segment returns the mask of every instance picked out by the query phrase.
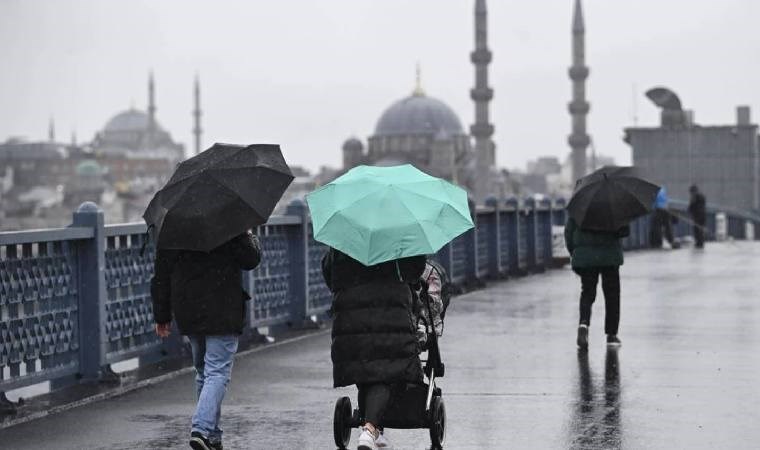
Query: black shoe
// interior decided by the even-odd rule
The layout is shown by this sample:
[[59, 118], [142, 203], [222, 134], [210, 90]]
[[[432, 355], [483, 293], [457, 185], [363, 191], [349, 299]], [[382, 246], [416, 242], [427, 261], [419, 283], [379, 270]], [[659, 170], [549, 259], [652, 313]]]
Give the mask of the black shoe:
[[607, 345], [610, 346], [620, 346], [621, 344], [621, 340], [616, 336], [618, 335], [607, 335]]
[[578, 326], [577, 339], [577, 346], [583, 350], [587, 349], [588, 345], [588, 325], [582, 324]]
[[[217, 448], [204, 436], [198, 432], [191, 432], [191, 438], [189, 442], [190, 446], [193, 450], [216, 450]], [[221, 446], [221, 442], [219, 445]]]

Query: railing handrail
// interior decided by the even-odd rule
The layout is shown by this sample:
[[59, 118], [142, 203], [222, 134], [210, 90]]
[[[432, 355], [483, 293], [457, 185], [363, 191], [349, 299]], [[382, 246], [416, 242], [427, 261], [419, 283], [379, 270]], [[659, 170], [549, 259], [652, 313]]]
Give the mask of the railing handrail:
[[48, 242], [89, 239], [94, 237], [93, 229], [89, 227], [81, 227], [69, 226], [71, 227], [42, 229], [19, 231], [12, 231], [0, 232], [0, 245], [16, 245], [41, 242]]

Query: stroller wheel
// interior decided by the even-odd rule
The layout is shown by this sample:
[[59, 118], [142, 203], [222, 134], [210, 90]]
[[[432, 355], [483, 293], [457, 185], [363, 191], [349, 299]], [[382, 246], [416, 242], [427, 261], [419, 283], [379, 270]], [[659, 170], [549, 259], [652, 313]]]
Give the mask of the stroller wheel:
[[438, 396], [434, 396], [432, 399], [429, 414], [429, 430], [433, 450], [442, 450], [445, 438], [446, 417], [445, 406], [442, 397]]
[[339, 449], [343, 450], [346, 449], [349, 443], [351, 434], [351, 427], [352, 411], [351, 402], [349, 397], [342, 397], [337, 400], [335, 407], [333, 424], [334, 432], [334, 437], [335, 443]]

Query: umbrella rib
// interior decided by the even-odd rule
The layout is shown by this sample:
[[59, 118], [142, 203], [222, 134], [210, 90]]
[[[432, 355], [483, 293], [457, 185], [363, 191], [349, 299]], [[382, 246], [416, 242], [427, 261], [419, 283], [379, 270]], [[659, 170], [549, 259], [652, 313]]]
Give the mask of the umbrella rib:
[[[393, 185], [406, 192], [431, 200], [438, 202], [445, 203], [451, 205], [454, 210], [464, 217], [465, 217], [459, 209], [452, 206], [456, 203], [456, 199], [451, 198], [450, 193], [446, 190], [444, 185], [444, 189], [440, 190], [445, 193], [447, 202], [436, 198], [429, 195], [412, 190], [408, 188], [408, 185], [414, 183], [407, 183], [402, 185]], [[444, 180], [430, 180], [433, 181], [443, 181], [443, 183], [449, 183]], [[429, 181], [425, 181], [426, 184]], [[457, 187], [452, 185], [451, 185], [453, 187]]]
[[[212, 165], [211, 167], [201, 168], [197, 173], [189, 174], [188, 175], [178, 179], [171, 183], [166, 185], [164, 188], [178, 183], [194, 176], [199, 176], [208, 170], [213, 169]], [[214, 164], [214, 166], [219, 164], [235, 156], [245, 149], [245, 147], [237, 148], [228, 155], [226, 155], [221, 159]], [[178, 169], [184, 164], [191, 162], [193, 158], [181, 162]]]
[[[223, 169], [213, 168], [206, 171], [202, 174], [199, 174], [199, 177], [203, 175], [207, 176], [215, 180], [219, 184], [225, 187], [232, 192], [239, 196], [234, 189], [226, 184], [226, 180], [221, 172], [223, 170], [253, 170], [255, 167], [242, 167], [235, 169]], [[259, 210], [259, 206], [249, 203], [247, 198], [240, 196], [242, 200], [263, 217], [265, 215]], [[267, 167], [259, 166], [255, 166], [256, 169], [270, 169]], [[271, 171], [280, 175], [285, 175], [281, 172], [272, 170]], [[291, 176], [291, 183], [293, 178]]]
[[[419, 228], [422, 233], [424, 237], [428, 247], [432, 249], [434, 247], [430, 241], [429, 237], [420, 223], [421, 220], [413, 210], [409, 207], [401, 196], [397, 196], [401, 205], [414, 217], [415, 221], [415, 225]], [[396, 189], [392, 184], [391, 189]], [[440, 215], [440, 209], [439, 212]]]

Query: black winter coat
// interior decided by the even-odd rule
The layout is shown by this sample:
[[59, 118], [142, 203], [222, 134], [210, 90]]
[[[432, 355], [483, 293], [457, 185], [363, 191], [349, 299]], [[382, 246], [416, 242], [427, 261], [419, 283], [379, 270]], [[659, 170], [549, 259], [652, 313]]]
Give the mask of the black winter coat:
[[185, 335], [218, 335], [241, 334], [244, 328], [245, 302], [251, 298], [243, 289], [241, 271], [254, 269], [260, 263], [261, 251], [257, 237], [250, 232], [240, 235], [208, 253], [196, 251], [158, 249], [155, 263], [155, 273], [151, 283], [154, 319], [156, 323], [168, 323], [174, 317], [181, 333]]
[[688, 206], [688, 210], [694, 222], [700, 225], [704, 225], [706, 222], [706, 201], [705, 196], [701, 193], [697, 192], [696, 194], [692, 194], [689, 205]]
[[333, 364], [334, 387], [360, 384], [409, 382], [416, 383], [423, 381], [416, 330], [412, 315], [413, 299], [410, 283], [417, 283], [425, 267], [425, 256], [406, 258], [370, 266], [365, 265], [332, 248], [325, 256], [322, 263], [323, 273], [326, 283], [334, 295], [332, 307], [333, 314], [332, 343], [331, 352]]

